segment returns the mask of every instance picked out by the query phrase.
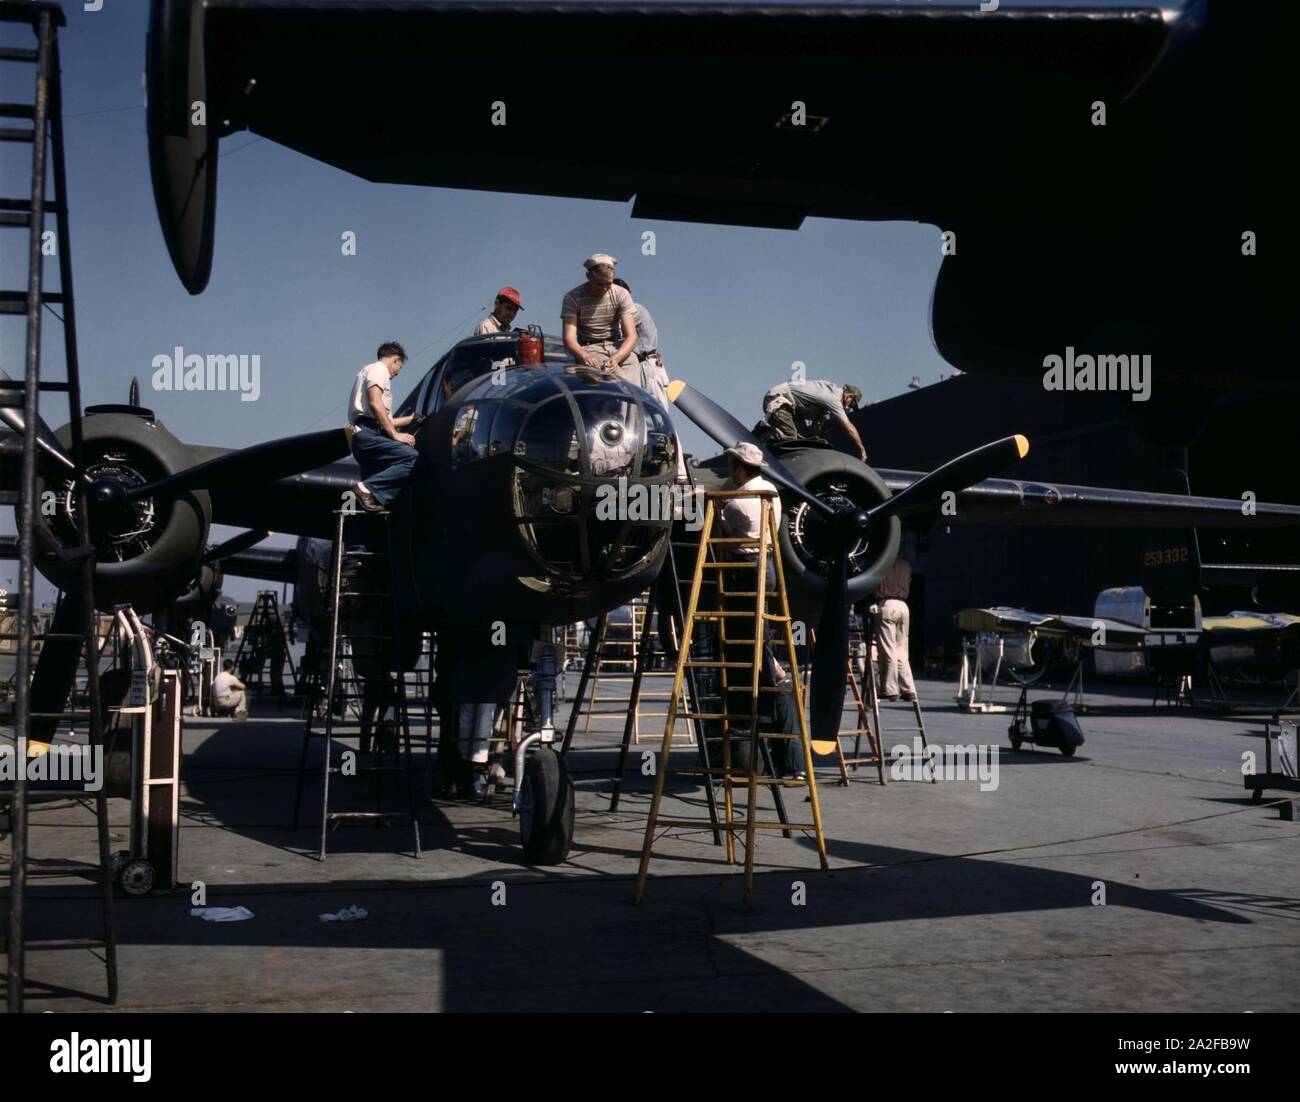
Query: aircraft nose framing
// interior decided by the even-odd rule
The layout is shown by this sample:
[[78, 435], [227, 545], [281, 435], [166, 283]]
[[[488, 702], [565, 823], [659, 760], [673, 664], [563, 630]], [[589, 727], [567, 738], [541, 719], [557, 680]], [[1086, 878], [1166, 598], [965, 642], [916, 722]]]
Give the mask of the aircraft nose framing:
[[487, 378], [461, 400], [452, 427], [451, 460], [457, 468], [495, 459], [512, 465], [511, 507], [525, 546], [546, 570], [569, 582], [615, 578], [635, 573], [661, 550], [672, 522], [676, 448], [668, 413], [645, 392], [622, 381], [567, 367], [551, 366], [544, 372], [513, 368], [506, 379]]

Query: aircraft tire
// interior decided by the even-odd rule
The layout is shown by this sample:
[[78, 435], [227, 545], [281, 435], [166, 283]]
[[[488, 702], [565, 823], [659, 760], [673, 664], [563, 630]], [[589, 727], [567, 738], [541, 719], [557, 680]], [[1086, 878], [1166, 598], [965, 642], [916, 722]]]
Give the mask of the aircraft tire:
[[551, 748], [541, 748], [527, 757], [521, 782], [520, 805], [520, 835], [525, 857], [531, 865], [559, 865], [566, 857], [572, 841], [574, 820], [574, 794], [563, 760]]

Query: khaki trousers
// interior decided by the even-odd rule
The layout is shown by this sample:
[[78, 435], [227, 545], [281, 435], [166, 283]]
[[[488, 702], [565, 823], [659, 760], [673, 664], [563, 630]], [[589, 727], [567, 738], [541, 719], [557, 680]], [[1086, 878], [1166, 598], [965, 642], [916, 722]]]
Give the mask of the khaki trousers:
[[882, 697], [898, 696], [902, 693], [915, 695], [915, 691], [908, 651], [908, 636], [910, 621], [910, 613], [906, 602], [898, 599], [888, 599], [880, 603], [879, 624], [877, 633], [880, 667], [880, 693]]

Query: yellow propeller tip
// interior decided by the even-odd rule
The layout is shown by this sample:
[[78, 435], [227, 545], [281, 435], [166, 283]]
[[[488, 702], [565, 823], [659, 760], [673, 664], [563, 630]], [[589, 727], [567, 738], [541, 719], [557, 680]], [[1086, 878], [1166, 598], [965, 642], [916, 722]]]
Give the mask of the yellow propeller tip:
[[675, 403], [677, 399], [687, 385], [684, 381], [680, 380], [670, 381], [666, 389], [669, 400]]
[[1014, 438], [1017, 448], [1019, 458], [1023, 459], [1029, 453], [1029, 441], [1024, 435], [1016, 434]]

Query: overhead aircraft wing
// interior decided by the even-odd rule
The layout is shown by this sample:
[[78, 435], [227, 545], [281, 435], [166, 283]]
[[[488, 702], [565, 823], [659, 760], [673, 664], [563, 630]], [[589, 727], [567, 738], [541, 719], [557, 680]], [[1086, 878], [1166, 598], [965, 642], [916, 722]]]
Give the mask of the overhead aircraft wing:
[[[792, 228], [808, 217], [913, 219], [947, 225], [966, 204], [1034, 204], [1072, 173], [1092, 102], [1120, 105], [1143, 83], [1175, 37], [1200, 19], [1154, 5], [979, 10], [979, 5], [614, 2], [511, 0], [153, 0], [147, 68], [151, 167], [164, 236], [181, 279], [193, 294], [205, 286], [211, 266], [219, 137], [244, 129], [371, 181], [635, 202], [634, 216]], [[205, 103], [208, 125], [193, 125], [194, 103]]]

